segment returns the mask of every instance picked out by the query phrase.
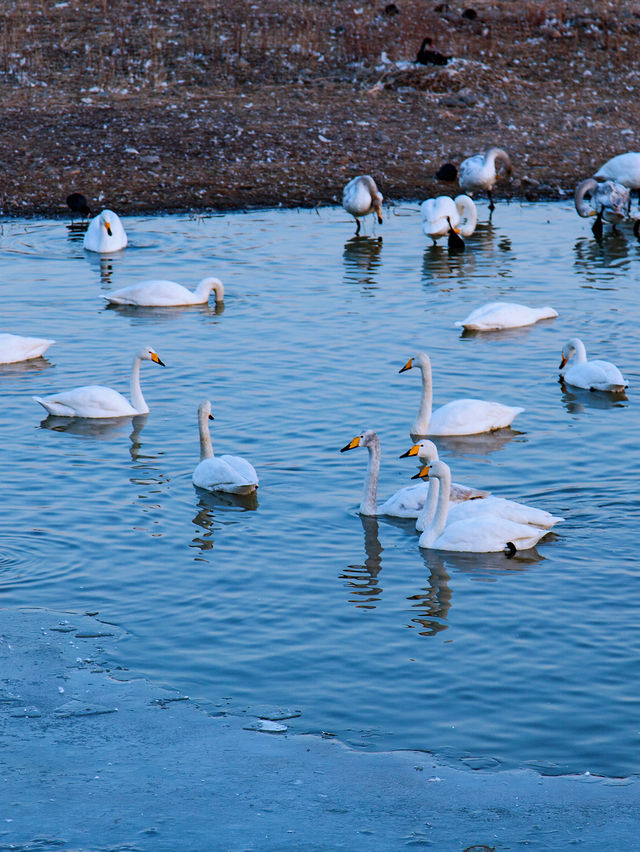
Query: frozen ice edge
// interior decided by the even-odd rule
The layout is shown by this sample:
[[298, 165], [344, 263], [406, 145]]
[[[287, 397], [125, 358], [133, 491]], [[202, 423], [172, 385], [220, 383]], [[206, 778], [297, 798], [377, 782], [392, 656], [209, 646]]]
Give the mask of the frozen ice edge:
[[445, 852], [482, 844], [499, 849], [527, 843], [536, 850], [565, 849], [578, 842], [583, 849], [635, 847], [640, 827], [639, 778], [607, 779], [587, 775], [543, 777], [531, 770], [472, 772], [446, 766], [422, 753], [404, 751], [380, 753], [354, 751], [335, 740], [299, 735], [259, 736], [243, 729], [247, 716], [210, 716], [184, 697], [140, 679], [114, 679], [98, 664], [123, 632], [89, 617], [41, 610], [0, 610], [0, 848], [26, 849], [29, 843], [66, 844], [92, 850], [134, 844], [137, 849], [161, 850], [248, 849], [264, 850], [397, 849], [406, 846], [428, 846]]

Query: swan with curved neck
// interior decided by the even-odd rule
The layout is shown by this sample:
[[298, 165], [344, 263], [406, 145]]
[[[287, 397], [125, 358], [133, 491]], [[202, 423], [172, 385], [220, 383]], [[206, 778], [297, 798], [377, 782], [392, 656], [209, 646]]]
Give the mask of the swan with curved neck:
[[422, 229], [424, 234], [432, 239], [435, 245], [438, 238], [450, 235], [452, 231], [465, 237], [472, 235], [477, 225], [477, 211], [475, 203], [469, 196], [460, 194], [454, 199], [444, 196], [428, 199], [421, 204]]
[[580, 183], [574, 192], [574, 204], [579, 215], [584, 218], [597, 216], [592, 229], [597, 238], [602, 235], [603, 222], [609, 223], [614, 226], [628, 217], [630, 210], [630, 190], [625, 186], [610, 180], [599, 182], [594, 178], [588, 178]]
[[560, 374], [566, 383], [584, 389], [606, 391], [620, 393], [629, 385], [620, 371], [613, 363], [601, 360], [587, 360], [586, 350], [584, 344], [580, 338], [575, 337], [569, 340], [564, 346], [561, 353]]
[[100, 386], [84, 386], [44, 397], [33, 396], [33, 399], [42, 405], [49, 414], [63, 417], [106, 418], [144, 414], [150, 412], [142, 393], [140, 383], [140, 367], [142, 360], [148, 360], [165, 367], [155, 351], [149, 347], [143, 347], [133, 358], [130, 382], [131, 403], [120, 393], [108, 387]]
[[495, 210], [492, 193], [498, 178], [497, 164], [503, 165], [508, 177], [512, 172], [512, 166], [509, 156], [502, 148], [492, 147], [485, 152], [474, 155], [464, 160], [460, 165], [458, 172], [458, 182], [461, 189], [468, 194], [475, 192], [486, 191], [489, 199], [489, 211]]
[[106, 209], [92, 219], [84, 236], [83, 247], [88, 250], [100, 253], [117, 251], [123, 249], [127, 246], [128, 240], [126, 233], [119, 217], [113, 211]]
[[419, 539], [419, 546], [423, 548], [463, 552], [494, 552], [503, 551], [510, 543], [517, 551], [533, 547], [542, 537], [548, 533], [547, 529], [520, 523], [492, 514], [485, 514], [479, 511], [472, 517], [467, 517], [447, 524], [449, 505], [446, 495], [450, 482], [450, 472], [448, 467], [442, 460], [425, 467], [416, 476], [432, 480], [430, 495], [425, 512], [433, 509], [431, 504], [435, 501], [435, 510], [432, 521], [426, 526]]
[[498, 403], [469, 398], [458, 399], [443, 405], [432, 413], [432, 383], [431, 362], [429, 356], [422, 352], [409, 360], [399, 372], [404, 372], [416, 366], [422, 371], [422, 394], [418, 415], [409, 432], [413, 435], [468, 435], [491, 431], [509, 426], [513, 420], [525, 408], [508, 406]]
[[492, 331], [523, 327], [533, 324], [540, 320], [554, 318], [558, 316], [557, 312], [549, 306], [538, 308], [529, 307], [521, 304], [497, 301], [486, 304], [472, 311], [464, 320], [455, 322], [453, 326], [475, 331]]
[[342, 202], [344, 209], [356, 218], [356, 236], [360, 231], [360, 217], [373, 213], [377, 216], [378, 223], [382, 225], [382, 208], [383, 196], [379, 191], [373, 178], [369, 175], [361, 175], [353, 178], [344, 186]]
[[230, 455], [215, 456], [213, 449], [209, 426], [209, 420], [213, 420], [210, 401], [206, 400], [198, 406], [198, 415], [200, 450], [200, 462], [196, 467], [192, 476], [193, 485], [211, 491], [218, 491], [237, 494], [250, 494], [255, 491], [259, 484], [258, 476], [252, 464], [242, 457]]
[[167, 280], [148, 280], [119, 289], [103, 297], [108, 303], [120, 305], [151, 306], [163, 307], [168, 306], [198, 305], [208, 302], [211, 292], [214, 293], [216, 303], [224, 301], [224, 288], [222, 283], [217, 277], [206, 277], [201, 280], [194, 292], [175, 282]]

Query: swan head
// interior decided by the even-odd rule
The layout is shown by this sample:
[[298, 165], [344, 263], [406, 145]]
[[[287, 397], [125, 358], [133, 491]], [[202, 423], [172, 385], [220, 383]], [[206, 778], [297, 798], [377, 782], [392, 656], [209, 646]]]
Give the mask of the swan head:
[[198, 414], [201, 419], [206, 419], [213, 420], [214, 418], [211, 408], [211, 404], [209, 400], [205, 400], [201, 402], [198, 408]]
[[378, 434], [373, 430], [367, 430], [355, 437], [345, 446], [339, 452], [344, 452], [359, 447], [369, 447], [379, 443]]
[[439, 460], [433, 460], [422, 468], [412, 479], [425, 479], [434, 478], [440, 480], [445, 479], [450, 474], [448, 466], [443, 462]]
[[427, 462], [438, 461], [439, 459], [437, 448], [433, 442], [427, 439], [423, 439], [416, 443], [408, 450], [399, 457], [401, 458], [418, 456], [419, 459]]
[[166, 366], [160, 358], [153, 348], [147, 346], [139, 351], [136, 357], [142, 360], [149, 360], [161, 366]]
[[421, 369], [430, 368], [431, 364], [429, 356], [425, 353], [421, 352], [409, 359], [405, 365], [399, 370], [399, 374], [414, 367], [418, 367]]
[[432, 466], [428, 465], [423, 466], [421, 470], [416, 474], [411, 477], [411, 479], [421, 479], [425, 480], [429, 479], [429, 474]]
[[580, 340], [576, 338], [573, 338], [564, 345], [561, 352], [561, 360], [559, 368], [562, 371], [574, 354], [580, 350], [584, 350], [584, 346]]
[[113, 231], [112, 226], [118, 219], [117, 215], [112, 210], [104, 209], [99, 215], [99, 221], [101, 226], [105, 228], [109, 236], [113, 236]]

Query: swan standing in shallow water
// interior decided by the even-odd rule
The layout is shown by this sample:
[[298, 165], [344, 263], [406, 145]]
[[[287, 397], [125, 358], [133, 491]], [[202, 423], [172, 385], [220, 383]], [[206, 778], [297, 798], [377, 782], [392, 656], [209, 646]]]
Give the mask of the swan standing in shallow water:
[[[379, 437], [374, 430], [367, 430], [353, 439], [339, 452], [343, 452], [360, 447], [367, 447], [369, 454], [363, 497], [359, 509], [360, 515], [371, 516], [384, 515], [405, 518], [417, 518], [424, 505], [429, 486], [425, 481], [401, 488], [378, 507], [377, 502], [377, 488], [380, 464], [380, 446]], [[452, 483], [450, 487], [450, 500], [454, 502], [468, 500], [486, 496], [489, 492], [479, 490]], [[410, 449], [404, 456], [417, 455], [421, 452], [427, 454], [428, 459], [437, 458], [437, 449], [431, 441], [420, 442], [425, 446]]]
[[356, 218], [356, 236], [360, 231], [360, 217], [373, 213], [377, 215], [378, 223], [382, 225], [382, 206], [383, 196], [378, 190], [374, 180], [369, 174], [353, 177], [345, 186], [343, 192], [342, 204], [345, 210]]
[[40, 357], [50, 345], [53, 345], [56, 341], [50, 339], [46, 339], [33, 337], [27, 337], [5, 333], [0, 333], [0, 364], [9, 364]]
[[408, 361], [399, 372], [403, 372], [417, 366], [422, 372], [422, 395], [418, 415], [410, 431], [411, 435], [470, 435], [495, 430], [509, 426], [513, 420], [525, 408], [508, 406], [499, 403], [467, 398], [455, 400], [442, 406], [432, 413], [432, 378], [430, 357], [424, 353], [420, 353]]
[[112, 252], [123, 249], [127, 246], [128, 240], [123, 226], [118, 216], [113, 211], [106, 209], [91, 220], [84, 237], [83, 247], [88, 250], [100, 253]]
[[222, 283], [218, 278], [209, 277], [201, 280], [195, 291], [191, 291], [179, 284], [168, 280], [148, 280], [119, 289], [103, 297], [108, 303], [120, 305], [151, 306], [171, 306], [196, 305], [208, 302], [210, 294], [214, 291], [216, 303], [224, 300], [224, 288]]
[[492, 147], [485, 152], [474, 155], [464, 160], [460, 165], [458, 172], [458, 182], [461, 189], [468, 194], [475, 192], [487, 191], [489, 201], [489, 211], [495, 210], [492, 193], [498, 177], [496, 163], [504, 165], [507, 175], [510, 176], [512, 169], [511, 161], [504, 150], [496, 147]]
[[206, 400], [200, 404], [198, 410], [199, 433], [200, 439], [200, 461], [193, 473], [192, 480], [195, 486], [211, 491], [218, 491], [236, 494], [250, 494], [255, 491], [259, 483], [255, 469], [248, 461], [241, 457], [230, 455], [214, 456], [209, 427], [208, 420], [213, 418], [210, 401]]
[[542, 319], [556, 318], [558, 314], [554, 309], [548, 306], [540, 308], [534, 308], [519, 304], [498, 301], [489, 303], [474, 310], [464, 320], [453, 323], [455, 327], [462, 327], [467, 330], [482, 331], [491, 331], [515, 328], [531, 325]]
[[622, 393], [628, 385], [618, 368], [610, 362], [599, 360], [588, 361], [584, 344], [579, 338], [573, 338], [564, 345], [561, 355], [560, 375], [567, 384], [589, 390], [598, 390]]
[[446, 497], [450, 482], [450, 470], [444, 462], [438, 461], [424, 468], [417, 476], [431, 479], [437, 495], [437, 500], [434, 517], [421, 534], [418, 545], [423, 548], [463, 552], [491, 552], [523, 550], [533, 547], [549, 530], [545, 528], [520, 523], [492, 514], [483, 514], [480, 510], [472, 517], [466, 517], [446, 525], [449, 507]]
[[576, 209], [579, 215], [584, 218], [597, 216], [592, 229], [596, 237], [602, 237], [603, 222], [609, 223], [614, 226], [628, 217], [630, 210], [630, 193], [628, 187], [610, 180], [599, 182], [594, 178], [588, 178], [580, 183], [574, 192], [574, 201]]
[[421, 205], [422, 229], [424, 234], [432, 239], [435, 245], [438, 238], [450, 235], [451, 231], [464, 237], [468, 237], [474, 232], [477, 222], [477, 209], [472, 199], [466, 195], [460, 195], [453, 199], [447, 196], [441, 196], [424, 201]]
[[130, 384], [131, 403], [120, 393], [110, 388], [102, 386], [84, 386], [43, 397], [34, 396], [33, 399], [42, 405], [49, 414], [64, 417], [100, 418], [109, 418], [149, 413], [149, 409], [142, 394], [140, 383], [140, 366], [142, 360], [149, 360], [160, 365], [165, 366], [153, 349], [146, 346], [134, 356]]

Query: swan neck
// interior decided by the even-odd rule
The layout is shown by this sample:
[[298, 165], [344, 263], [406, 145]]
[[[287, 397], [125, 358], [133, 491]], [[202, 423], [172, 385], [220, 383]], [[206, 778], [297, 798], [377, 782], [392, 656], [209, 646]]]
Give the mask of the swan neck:
[[200, 408], [198, 412], [200, 445], [200, 461], [214, 457], [214, 455], [208, 420], [208, 411], [204, 408]]
[[368, 461], [365, 479], [363, 496], [360, 508], [360, 513], [364, 515], [377, 515], [377, 509], [376, 501], [377, 497], [377, 487], [380, 463], [380, 445], [377, 437], [367, 445], [368, 453]]
[[202, 279], [195, 291], [195, 295], [200, 298], [208, 297], [213, 290], [216, 302], [224, 300], [224, 290], [222, 282], [216, 278], [206, 278]]
[[575, 191], [574, 198], [575, 207], [579, 215], [584, 218], [591, 216], [593, 209], [592, 204], [586, 202], [585, 199], [586, 194], [592, 192], [597, 187], [597, 183], [594, 178], [589, 178], [579, 184]]
[[422, 376], [422, 394], [418, 414], [411, 433], [418, 435], [427, 435], [432, 409], [432, 380], [431, 365], [429, 361], [424, 361], [420, 365]]
[[435, 515], [440, 487], [439, 480], [434, 477], [429, 480], [429, 486], [425, 502], [418, 516], [416, 523], [416, 529], [421, 532], [428, 528], [432, 522]]
[[130, 394], [132, 406], [139, 414], [148, 413], [149, 409], [142, 394], [140, 382], [140, 369], [142, 358], [138, 353], [133, 359], [130, 383]]
[[585, 363], [587, 361], [586, 350], [584, 344], [581, 339], [575, 338], [570, 340], [568, 345], [575, 350], [573, 358], [577, 364], [581, 363]]
[[429, 527], [423, 534], [425, 541], [421, 540], [421, 544], [431, 546], [440, 536], [445, 529], [448, 511], [451, 479], [449, 467], [443, 464], [438, 476], [434, 478], [439, 484], [437, 503], [435, 515]]

